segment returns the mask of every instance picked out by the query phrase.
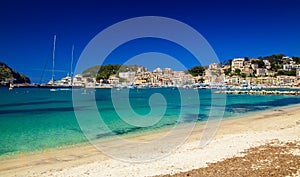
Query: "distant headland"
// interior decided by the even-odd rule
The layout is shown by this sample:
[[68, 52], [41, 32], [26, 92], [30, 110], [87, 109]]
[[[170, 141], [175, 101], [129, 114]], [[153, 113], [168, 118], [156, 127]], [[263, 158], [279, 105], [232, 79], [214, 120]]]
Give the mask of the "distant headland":
[[0, 62], [0, 85], [3, 86], [7, 86], [12, 83], [15, 84], [21, 84], [25, 83], [30, 84], [31, 82], [30, 78], [14, 70], [6, 64], [2, 62]]

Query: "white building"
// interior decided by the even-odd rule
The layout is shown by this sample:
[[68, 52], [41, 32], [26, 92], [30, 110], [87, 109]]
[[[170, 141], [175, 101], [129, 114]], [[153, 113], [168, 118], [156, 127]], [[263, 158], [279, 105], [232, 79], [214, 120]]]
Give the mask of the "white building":
[[235, 58], [234, 60], [233, 58], [232, 65], [232, 70], [234, 71], [236, 69], [243, 69], [244, 65], [244, 60], [246, 59], [242, 58]]
[[271, 62], [270, 64], [269, 60], [263, 60], [264, 63], [266, 67], [266, 69], [271, 69]]
[[262, 68], [257, 68], [256, 71], [256, 76], [265, 76], [266, 74], [266, 69]]
[[115, 76], [110, 76], [108, 80], [109, 83], [114, 85], [119, 84], [119, 78]]
[[282, 59], [284, 60], [291, 59], [293, 59], [288, 56], [283, 56]]
[[296, 81], [297, 80], [295, 76], [289, 76], [281, 75], [283, 76], [278, 76], [276, 77], [277, 81], [277, 83], [279, 83], [281, 85], [290, 85]]
[[163, 72], [161, 68], [157, 68], [153, 70], [153, 73], [162, 74], [162, 72]]
[[69, 76], [67, 76], [57, 81], [55, 81], [56, 84], [62, 86], [71, 86], [72, 84], [72, 78]]
[[173, 72], [174, 71], [170, 68], [164, 68], [164, 74], [172, 74]]
[[83, 86], [84, 84], [83, 83], [83, 79], [81, 74], [78, 74], [74, 76], [73, 79], [73, 86]]
[[284, 64], [283, 66], [283, 70], [288, 71], [292, 70], [293, 68], [298, 69], [300, 69], [300, 65], [298, 64]]
[[214, 63], [209, 65], [209, 69], [220, 69], [221, 68], [220, 64]]

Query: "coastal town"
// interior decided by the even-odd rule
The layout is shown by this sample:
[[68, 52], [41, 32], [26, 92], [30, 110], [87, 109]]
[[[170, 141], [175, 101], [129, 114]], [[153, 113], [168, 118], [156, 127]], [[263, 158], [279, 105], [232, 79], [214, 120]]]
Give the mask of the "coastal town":
[[[261, 87], [300, 87], [300, 66], [298, 57], [279, 56], [278, 62], [281, 64], [275, 64], [268, 59], [256, 58], [235, 58], [225, 63], [213, 63], [206, 67], [196, 66], [186, 71], [175, 71], [171, 68], [157, 68], [150, 72], [145, 66], [125, 66], [120, 68], [117, 72], [106, 75], [106, 77], [99, 77], [99, 74], [92, 74], [88, 69], [81, 74], [78, 74], [73, 77], [68, 76], [57, 81], [55, 81], [55, 85], [71, 85], [75, 87], [98, 88], [127, 87], [179, 87], [188, 88], [192, 87], [201, 88], [207, 88], [240, 87], [248, 88]], [[94, 67], [94, 69], [99, 69], [99, 67]], [[47, 84], [52, 84], [51, 81]]]
[[72, 87], [77, 88], [155, 88], [168, 87], [191, 88], [252, 88], [293, 87], [300, 87], [300, 58], [285, 56], [282, 54], [265, 57], [251, 58], [246, 57], [240, 58], [234, 58], [230, 60], [218, 63], [213, 63], [208, 66], [195, 66], [188, 70], [184, 71], [175, 71], [171, 68], [157, 68], [151, 71], [147, 68], [143, 66], [133, 65], [125, 65], [111, 64], [103, 66], [96, 66], [86, 69], [80, 74], [76, 74], [73, 76], [69, 74], [65, 77], [58, 80], [51, 79], [47, 84], [14, 83], [14, 79], [13, 78], [2, 79], [1, 84], [13, 83], [13, 87], [57, 87], [68, 88]]

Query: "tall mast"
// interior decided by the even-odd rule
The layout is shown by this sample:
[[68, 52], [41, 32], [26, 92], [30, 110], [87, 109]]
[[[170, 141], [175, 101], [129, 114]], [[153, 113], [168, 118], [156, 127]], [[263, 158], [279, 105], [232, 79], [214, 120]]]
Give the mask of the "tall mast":
[[71, 68], [70, 73], [71, 78], [73, 75], [73, 67], [74, 53], [74, 45], [72, 45], [72, 55], [71, 62], [71, 66], [70, 70]]
[[55, 60], [55, 53], [56, 39], [56, 35], [54, 35], [53, 49], [52, 62], [52, 85], [54, 85], [54, 74]]
[[72, 45], [72, 54], [71, 57], [72, 55], [71, 61], [71, 63], [70, 70], [71, 68], [70, 72], [71, 82], [71, 86], [73, 86], [73, 67], [74, 53], [74, 45]]

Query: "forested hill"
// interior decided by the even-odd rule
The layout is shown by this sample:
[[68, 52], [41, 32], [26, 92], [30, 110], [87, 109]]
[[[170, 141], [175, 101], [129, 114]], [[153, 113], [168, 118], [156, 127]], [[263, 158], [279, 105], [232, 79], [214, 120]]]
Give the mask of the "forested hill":
[[6, 85], [12, 82], [13, 83], [29, 83], [31, 82], [29, 78], [29, 77], [26, 76], [15, 71], [7, 65], [5, 63], [1, 62], [0, 63], [0, 85]]

